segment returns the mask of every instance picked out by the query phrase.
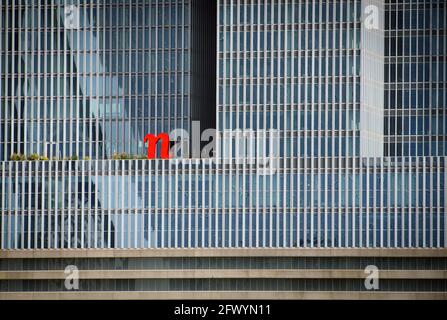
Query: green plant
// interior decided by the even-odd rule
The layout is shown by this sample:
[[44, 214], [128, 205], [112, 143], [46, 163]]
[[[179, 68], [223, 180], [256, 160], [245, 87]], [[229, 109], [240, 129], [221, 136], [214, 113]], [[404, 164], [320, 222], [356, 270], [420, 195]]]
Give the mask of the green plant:
[[124, 152], [120, 153], [116, 153], [116, 152], [112, 155], [112, 159], [116, 160], [120, 160], [133, 159], [133, 156], [128, 154]]
[[12, 155], [11, 153], [10, 160], [13, 161], [22, 161], [26, 160], [26, 156], [20, 153], [13, 153]]
[[32, 161], [36, 161], [40, 159], [40, 157], [37, 153], [34, 153], [30, 154], [27, 158], [27, 160]]
[[89, 156], [85, 156], [84, 155], [83, 160], [90, 160], [90, 157]]
[[44, 156], [39, 156], [39, 160], [43, 161], [47, 161], [50, 159], [48, 157]]
[[73, 155], [71, 158], [71, 160], [79, 160], [78, 156], [77, 155]]

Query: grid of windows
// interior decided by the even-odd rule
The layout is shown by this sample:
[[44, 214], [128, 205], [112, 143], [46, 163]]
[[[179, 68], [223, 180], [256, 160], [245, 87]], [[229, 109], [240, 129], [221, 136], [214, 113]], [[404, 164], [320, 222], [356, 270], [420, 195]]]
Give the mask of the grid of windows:
[[[366, 31], [361, 20], [365, 6], [370, 3], [380, 5], [382, 1], [369, 0], [317, 1], [248, 1], [222, 0], [217, 3], [217, 49], [216, 92], [217, 124], [219, 131], [245, 129], [278, 131], [278, 141], [265, 152], [276, 150], [277, 166], [263, 170], [233, 152], [240, 149], [239, 141], [218, 140], [218, 147], [233, 156], [223, 163], [196, 159], [120, 161], [102, 160], [113, 152], [143, 153], [144, 145], [128, 141], [141, 141], [144, 133], [168, 130], [171, 124], [188, 129], [190, 91], [191, 1], [179, 1], [74, 3], [79, 9], [79, 28], [68, 29], [63, 26], [63, 4], [33, 5], [26, 1], [8, 2], [1, 5], [1, 120], [0, 151], [3, 160], [12, 152], [36, 152], [53, 156], [87, 155], [97, 159], [82, 161], [0, 161], [1, 249], [62, 248], [253, 247], [446, 247], [446, 182], [445, 157], [383, 158], [383, 30]], [[217, 160], [228, 155], [218, 153]]]
[[259, 175], [253, 170], [217, 165], [210, 160], [166, 161], [159, 160], [91, 161], [3, 162], [0, 171], [0, 181], [5, 188], [1, 195], [0, 245], [1, 249], [60, 248], [221, 247], [446, 247], [446, 181], [445, 158], [407, 158], [394, 162], [392, 158], [357, 159], [355, 166], [345, 161], [318, 161], [311, 169], [305, 161], [293, 163], [292, 168], [282, 168], [272, 175]]
[[169, 132], [177, 127], [189, 130], [190, 110], [190, 17], [191, 1], [177, 1], [123, 2], [97, 1], [86, 4], [82, 1], [61, 1], [38, 4], [25, 0], [2, 3], [0, 7], [0, 62], [0, 122], [1, 126], [0, 143], [0, 160], [7, 160], [12, 153], [37, 153], [51, 158], [82, 157], [86, 156], [95, 159], [110, 158], [114, 152], [125, 152], [129, 154], [146, 154], [142, 139], [146, 133]]
[[432, 258], [420, 257], [416, 258], [404, 257], [320, 257], [192, 257], [179, 257], [115, 258], [76, 258], [4, 259], [0, 259], [0, 271], [27, 271], [62, 270], [69, 265], [75, 265], [81, 270], [192, 270], [200, 270], [215, 269], [230, 270], [252, 269], [265, 270], [273, 269], [286, 270], [301, 270], [306, 269], [329, 270], [362, 270], [369, 265], [375, 265], [380, 270], [447, 270], [447, 258]]
[[[208, 18], [203, 10], [212, 0], [54, 0], [50, 1], [3, 0], [0, 7], [0, 250], [37, 249], [187, 248], [447, 248], [446, 93], [446, 1], [320, 0], [217, 0], [216, 17]], [[11, 293], [26, 297], [26, 293], [66, 291], [64, 281], [53, 276], [71, 263], [96, 277], [80, 281], [80, 293], [116, 291], [145, 293], [207, 291], [222, 291], [231, 294], [267, 291], [276, 293], [312, 291], [338, 293], [367, 293], [362, 270], [369, 264], [385, 271], [379, 290], [394, 294], [411, 292], [411, 297], [445, 297], [447, 282], [443, 274], [447, 261], [442, 252], [415, 251], [416, 255], [395, 256], [371, 257], [372, 250], [348, 252], [360, 256], [335, 257], [332, 249], [324, 256], [260, 256], [261, 252], [221, 256], [164, 256], [157, 251], [153, 256], [118, 257], [114, 251], [91, 258], [75, 258], [77, 250], [64, 250], [63, 258], [23, 258], [22, 253], [5, 251], [6, 259], [0, 259], [0, 292], [5, 298]], [[110, 160], [112, 153], [145, 154], [143, 135], [190, 128], [190, 120], [201, 120], [203, 125], [213, 127], [217, 122], [217, 155], [215, 159]], [[239, 152], [246, 146], [237, 134], [245, 128], [260, 133], [270, 131], [278, 134], [261, 143], [260, 163]], [[370, 4], [379, 8], [379, 28], [365, 28], [365, 10]], [[48, 161], [8, 161], [11, 153], [47, 155]], [[74, 156], [92, 158], [75, 161], [64, 158]], [[223, 277], [213, 276], [218, 269]]]
[[[365, 279], [246, 279], [242, 281], [238, 279], [119, 279], [99, 280], [83, 279], [79, 284], [79, 291], [273, 291], [277, 292], [284, 291], [368, 291], [364, 284]], [[418, 292], [445, 292], [447, 288], [447, 280], [443, 279], [380, 279], [380, 290], [384, 291], [403, 292], [407, 291]], [[0, 292], [46, 292], [50, 291], [55, 292], [66, 291], [64, 280], [0, 280]]]
[[360, 65], [361, 61], [360, 40], [361, 28], [360, 23], [361, 1], [341, 1], [337, 3], [312, 1], [303, 3], [292, 1], [281, 1], [269, 2], [257, 1], [241, 4], [229, 0], [218, 2], [218, 77], [217, 84], [218, 126], [219, 130], [236, 129], [279, 129], [281, 133], [280, 143], [280, 157], [319, 156], [352, 156], [360, 154]]
[[446, 32], [447, 6], [444, 1], [421, 1], [413, 0], [404, 2], [398, 1], [388, 1], [386, 5], [386, 23], [385, 44], [386, 52], [385, 77], [386, 85], [385, 154], [392, 156], [442, 156], [447, 154], [447, 116], [446, 112], [447, 92], [446, 82], [447, 78], [446, 60], [447, 50], [447, 36]]

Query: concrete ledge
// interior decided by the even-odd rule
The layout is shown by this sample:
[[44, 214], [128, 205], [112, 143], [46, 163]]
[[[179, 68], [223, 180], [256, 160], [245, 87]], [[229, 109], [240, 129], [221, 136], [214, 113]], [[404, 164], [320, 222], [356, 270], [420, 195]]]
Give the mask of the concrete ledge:
[[[221, 279], [225, 278], [244, 279], [260, 278], [295, 279], [364, 279], [366, 275], [363, 270], [350, 270], [330, 269], [326, 270], [316, 269], [287, 270], [269, 269], [235, 269], [215, 270], [211, 269], [193, 270], [186, 270], [81, 270], [80, 269], [79, 274], [80, 279], [183, 279]], [[380, 279], [447, 279], [447, 271], [441, 270], [384, 270], [380, 272]], [[66, 276], [63, 271], [0, 271], [0, 280], [32, 280], [55, 279], [65, 279]]]
[[29, 258], [112, 258], [159, 257], [297, 257], [301, 256], [306, 257], [447, 257], [447, 248], [164, 248], [162, 249], [35, 249], [29, 250], [25, 249], [15, 250], [0, 250], [0, 259]]
[[238, 299], [242, 300], [247, 299], [253, 300], [262, 299], [287, 300], [315, 299], [320, 300], [338, 299], [343, 300], [447, 300], [447, 293], [443, 292], [390, 292], [380, 291], [362, 292], [308, 291], [292, 291], [288, 292], [282, 291], [162, 291], [112, 292], [108, 291], [102, 292], [95, 291], [87, 292], [18, 292], [0, 293], [0, 300], [102, 300], [124, 300], [128, 299], [137, 300], [171, 300], [194, 299], [206, 300], [233, 299]]

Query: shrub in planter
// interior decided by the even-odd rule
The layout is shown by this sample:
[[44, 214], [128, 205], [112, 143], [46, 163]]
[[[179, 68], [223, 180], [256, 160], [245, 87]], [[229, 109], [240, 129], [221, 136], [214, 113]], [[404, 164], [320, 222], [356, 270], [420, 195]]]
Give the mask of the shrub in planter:
[[40, 159], [40, 157], [37, 153], [34, 153], [30, 154], [27, 158], [27, 160], [32, 161], [36, 161]]
[[26, 160], [26, 156], [20, 153], [13, 153], [12, 155], [11, 153], [10, 160], [13, 161], [22, 161]]

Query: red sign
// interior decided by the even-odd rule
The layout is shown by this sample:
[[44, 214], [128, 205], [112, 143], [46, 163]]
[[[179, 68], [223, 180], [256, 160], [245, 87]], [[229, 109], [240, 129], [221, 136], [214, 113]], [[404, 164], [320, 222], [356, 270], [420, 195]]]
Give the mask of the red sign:
[[161, 133], [156, 136], [152, 134], [149, 134], [145, 135], [144, 139], [144, 143], [148, 142], [147, 151], [147, 158], [150, 159], [155, 159], [156, 157], [156, 148], [157, 144], [161, 139], [161, 143], [160, 158], [165, 159], [169, 159], [169, 148], [170, 144], [169, 135], [166, 133]]

